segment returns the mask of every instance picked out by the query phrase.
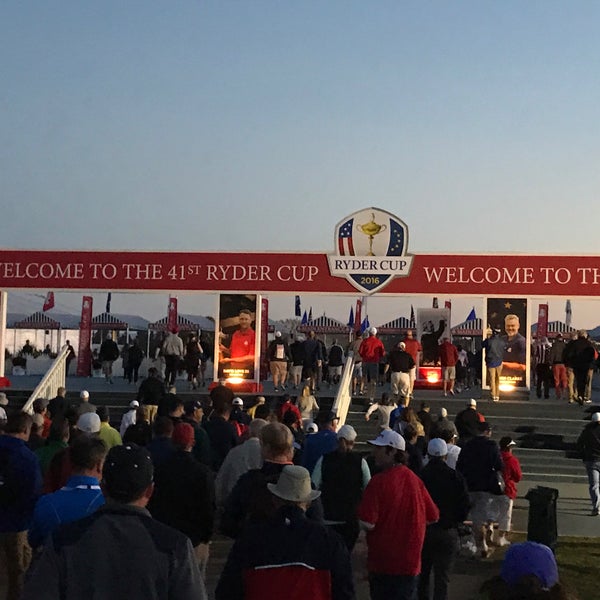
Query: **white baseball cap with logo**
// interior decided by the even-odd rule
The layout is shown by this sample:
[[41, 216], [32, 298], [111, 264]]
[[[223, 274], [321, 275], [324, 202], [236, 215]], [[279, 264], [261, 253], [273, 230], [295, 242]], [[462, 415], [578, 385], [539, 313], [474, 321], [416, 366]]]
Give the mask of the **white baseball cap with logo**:
[[368, 444], [376, 446], [388, 446], [400, 450], [404, 451], [406, 448], [405, 440], [400, 434], [390, 429], [383, 429], [376, 439], [367, 441]]

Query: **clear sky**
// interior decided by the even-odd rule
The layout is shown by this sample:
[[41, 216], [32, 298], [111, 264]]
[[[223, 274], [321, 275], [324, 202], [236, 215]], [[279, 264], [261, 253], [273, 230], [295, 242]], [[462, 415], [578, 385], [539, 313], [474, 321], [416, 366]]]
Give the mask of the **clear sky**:
[[[373, 205], [393, 212], [409, 225], [411, 252], [452, 252], [599, 253], [600, 121], [600, 3], [589, 1], [458, 1], [248, 0], [59, 2], [7, 0], [0, 5], [0, 160], [1, 246], [19, 248], [214, 250], [331, 250], [334, 225], [346, 214]], [[350, 303], [345, 302], [336, 317], [346, 319]], [[473, 301], [464, 301], [465, 317]], [[591, 311], [586, 324], [596, 324]]]

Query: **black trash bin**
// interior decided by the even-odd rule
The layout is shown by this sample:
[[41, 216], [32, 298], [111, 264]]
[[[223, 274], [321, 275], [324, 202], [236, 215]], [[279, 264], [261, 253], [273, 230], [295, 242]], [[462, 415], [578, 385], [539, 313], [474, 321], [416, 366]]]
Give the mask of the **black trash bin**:
[[525, 497], [530, 502], [528, 517], [528, 523], [527, 540], [544, 544], [549, 547], [554, 551], [556, 547], [558, 535], [557, 530], [557, 509], [558, 489], [539, 486], [529, 490]]

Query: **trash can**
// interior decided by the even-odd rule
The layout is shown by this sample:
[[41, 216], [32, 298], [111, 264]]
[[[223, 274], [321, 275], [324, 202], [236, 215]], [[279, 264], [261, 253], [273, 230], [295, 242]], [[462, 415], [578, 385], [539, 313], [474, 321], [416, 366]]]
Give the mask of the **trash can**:
[[527, 540], [544, 544], [549, 547], [554, 551], [557, 543], [558, 534], [557, 531], [557, 509], [558, 489], [539, 486], [529, 490], [525, 497], [529, 502], [528, 523]]

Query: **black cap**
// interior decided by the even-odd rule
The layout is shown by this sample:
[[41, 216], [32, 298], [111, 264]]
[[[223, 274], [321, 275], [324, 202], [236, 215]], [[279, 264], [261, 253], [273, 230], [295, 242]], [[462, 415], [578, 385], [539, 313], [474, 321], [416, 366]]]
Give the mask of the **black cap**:
[[186, 415], [192, 414], [195, 410], [199, 409], [203, 409], [203, 406], [201, 402], [197, 400], [189, 400], [184, 403], [184, 410]]
[[139, 498], [144, 491], [153, 481], [153, 465], [150, 455], [146, 449], [133, 443], [112, 447], [106, 458], [103, 469], [103, 482], [108, 496], [116, 501], [129, 502]]

